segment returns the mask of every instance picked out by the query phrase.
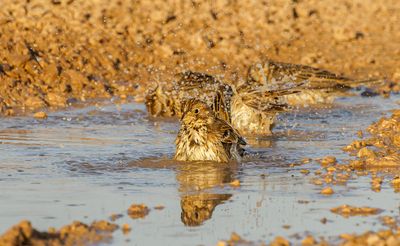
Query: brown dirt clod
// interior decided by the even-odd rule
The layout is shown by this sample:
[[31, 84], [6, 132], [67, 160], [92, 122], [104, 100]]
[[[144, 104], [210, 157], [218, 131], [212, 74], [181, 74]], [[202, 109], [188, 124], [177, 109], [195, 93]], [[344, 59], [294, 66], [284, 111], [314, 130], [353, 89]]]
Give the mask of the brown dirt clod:
[[332, 188], [330, 187], [325, 187], [327, 188], [322, 189], [320, 193], [324, 195], [330, 195], [334, 194], [334, 192]]
[[341, 215], [344, 217], [357, 216], [364, 216], [375, 215], [381, 212], [382, 210], [377, 208], [365, 207], [356, 207], [348, 205], [341, 205], [343, 206], [336, 207], [331, 209], [331, 212]]
[[4, 246], [27, 245], [38, 246], [45, 245], [52, 246], [67, 245], [65, 246], [94, 244], [102, 242], [106, 242], [110, 240], [112, 236], [112, 232], [116, 230], [119, 226], [106, 221], [96, 221], [89, 225], [76, 221], [59, 229], [58, 231], [54, 228], [49, 228], [48, 232], [41, 232], [32, 227], [31, 223], [25, 220], [14, 226], [2, 235], [0, 237], [0, 245]]
[[133, 219], [143, 218], [149, 214], [150, 210], [146, 205], [142, 204], [133, 204], [128, 208], [127, 212], [129, 216]]
[[46, 119], [47, 118], [47, 114], [45, 112], [41, 111], [39, 112], [38, 112], [34, 114], [34, 118], [41, 119]]

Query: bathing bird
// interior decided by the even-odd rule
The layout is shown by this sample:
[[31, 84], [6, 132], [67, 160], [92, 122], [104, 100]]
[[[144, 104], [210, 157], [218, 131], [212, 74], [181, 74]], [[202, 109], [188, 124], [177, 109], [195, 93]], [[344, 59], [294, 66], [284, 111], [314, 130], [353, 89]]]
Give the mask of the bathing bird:
[[216, 113], [219, 118], [223, 119], [246, 136], [271, 135], [278, 114], [293, 108], [308, 105], [320, 106], [332, 103], [336, 97], [346, 95], [349, 89], [362, 85], [371, 85], [385, 82], [381, 79], [373, 79], [357, 80], [342, 76], [329, 71], [304, 65], [265, 60], [267, 61], [249, 66], [247, 77], [243, 83], [231, 85], [223, 82], [211, 75], [203, 73], [189, 71], [179, 74], [180, 77], [170, 90], [161, 86], [149, 91], [146, 97], [146, 106], [152, 116], [181, 116], [182, 112], [181, 102], [191, 98], [195, 98], [203, 101]]
[[[270, 135], [275, 117], [279, 112], [285, 111], [289, 108], [287, 104], [283, 102], [283, 96], [290, 94], [297, 93], [298, 89], [287, 86], [283, 89], [267, 90], [263, 90], [259, 88], [241, 87], [239, 93], [232, 84], [232, 86], [221, 81], [210, 75], [197, 72], [188, 71], [181, 74], [179, 79], [171, 89], [158, 85], [155, 89], [149, 90], [146, 96], [146, 106], [149, 113], [153, 116], [162, 116], [167, 117], [174, 116], [181, 117], [182, 113], [182, 102], [189, 99], [196, 98], [206, 103], [216, 114], [219, 118], [224, 120], [244, 134]], [[294, 87], [300, 87], [297, 83]]]
[[378, 78], [360, 79], [354, 79], [344, 76], [319, 68], [298, 64], [280, 62], [267, 59], [262, 62], [256, 63], [249, 67], [246, 82], [239, 86], [237, 90], [239, 94], [243, 90], [248, 90], [249, 87], [255, 90], [262, 89], [282, 89], [289, 86], [301, 85], [302, 89], [299, 93], [285, 95], [283, 101], [292, 106], [300, 106], [311, 105], [318, 106], [322, 104], [331, 104], [339, 96], [349, 95], [348, 93], [349, 89], [365, 85], [369, 86], [384, 83], [385, 79]]
[[231, 160], [240, 161], [241, 157], [243, 156], [244, 150], [242, 146], [246, 145], [246, 142], [236, 129], [235, 129], [226, 121], [218, 117], [214, 110], [211, 109], [205, 102], [195, 99], [189, 99], [182, 104], [183, 110], [181, 118], [181, 126], [175, 142], [176, 146], [175, 160], [184, 161], [204, 161], [227, 162]]

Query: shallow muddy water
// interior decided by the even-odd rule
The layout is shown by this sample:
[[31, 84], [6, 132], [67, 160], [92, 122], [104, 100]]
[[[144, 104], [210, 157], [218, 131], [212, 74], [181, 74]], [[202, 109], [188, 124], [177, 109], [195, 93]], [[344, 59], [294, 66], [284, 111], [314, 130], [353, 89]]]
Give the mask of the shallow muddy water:
[[[300, 174], [299, 170], [306, 168], [312, 171], [319, 168], [318, 164], [290, 167], [290, 164], [305, 157], [316, 158], [332, 155], [345, 159], [350, 157], [340, 149], [355, 139], [357, 130], [363, 130], [375, 120], [397, 107], [398, 95], [388, 99], [376, 98], [339, 98], [335, 107], [328, 109], [301, 110], [281, 115], [274, 137], [255, 140], [249, 139], [248, 155], [242, 163], [229, 165], [209, 163], [176, 163], [170, 160], [174, 152], [174, 141], [179, 125], [175, 120], [155, 120], [147, 117], [144, 105], [135, 103], [119, 105], [110, 104], [50, 113], [48, 120], [39, 120], [28, 117], [4, 118], [0, 119], [0, 233], [23, 219], [31, 220], [36, 228], [44, 230], [51, 226], [58, 227], [76, 220], [87, 222], [108, 218], [112, 213], [121, 213], [125, 216], [115, 222], [119, 224], [129, 223], [133, 230], [125, 236], [120, 230], [114, 233], [113, 244], [118, 245], [215, 245], [220, 239], [228, 239], [232, 231], [247, 239], [269, 241], [279, 234], [295, 242], [309, 233], [317, 237], [322, 236], [334, 242], [340, 233], [362, 232], [383, 227], [377, 218], [383, 215], [398, 215], [399, 198], [387, 184], [382, 186], [382, 191], [378, 193], [371, 191], [369, 177], [363, 177], [349, 181], [347, 185], [333, 187], [336, 193], [331, 196], [324, 196], [319, 193], [322, 187], [310, 183], [311, 175]], [[384, 210], [381, 214], [367, 217], [352, 217], [347, 219], [330, 212], [332, 208], [343, 204], [377, 207]], [[151, 208], [149, 215], [143, 219], [133, 220], [126, 215], [126, 210], [133, 203], [144, 203]], [[238, 178], [241, 187], [233, 187], [228, 184]], [[165, 206], [163, 210], [152, 209], [158, 205]], [[327, 219], [326, 225], [319, 222], [323, 218]]]

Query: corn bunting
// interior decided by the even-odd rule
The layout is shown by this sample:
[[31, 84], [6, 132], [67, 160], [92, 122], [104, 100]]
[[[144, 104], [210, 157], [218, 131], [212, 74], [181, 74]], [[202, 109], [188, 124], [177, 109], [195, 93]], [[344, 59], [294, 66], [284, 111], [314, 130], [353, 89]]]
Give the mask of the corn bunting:
[[241, 145], [246, 145], [246, 143], [242, 136], [226, 121], [218, 117], [214, 111], [204, 102], [196, 99], [189, 99], [183, 105], [183, 111], [181, 119], [181, 127], [175, 142], [176, 146], [175, 160], [184, 161], [204, 161], [206, 160], [220, 162], [227, 162], [230, 160], [240, 160], [244, 151]]

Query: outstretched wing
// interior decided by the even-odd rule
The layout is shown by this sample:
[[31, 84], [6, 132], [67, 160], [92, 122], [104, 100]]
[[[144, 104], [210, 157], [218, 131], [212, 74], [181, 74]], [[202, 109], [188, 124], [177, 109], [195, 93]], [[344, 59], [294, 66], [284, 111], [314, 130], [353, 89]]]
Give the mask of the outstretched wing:
[[301, 87], [304, 84], [300, 83], [297, 85], [293, 84], [293, 88], [278, 89], [272, 90], [268, 90], [264, 87], [260, 87], [252, 86], [248, 84], [239, 88], [237, 96], [240, 96], [242, 102], [248, 106], [260, 111], [264, 111], [272, 113], [281, 112], [286, 110], [290, 107], [284, 100], [283, 96], [297, 93], [305, 89]]
[[212, 127], [212, 131], [217, 133], [222, 143], [230, 144], [234, 144], [245, 145], [247, 144], [243, 137], [228, 123], [225, 121], [221, 119], [217, 119], [213, 125], [210, 127]]
[[303, 83], [303, 87], [310, 89], [346, 89], [364, 84], [368, 84], [369, 85], [384, 82], [384, 79], [376, 79], [356, 80], [340, 75], [331, 72], [326, 70], [305, 65], [277, 62], [269, 60], [261, 64], [256, 64], [250, 67], [248, 73], [248, 81], [253, 84], [264, 85], [281, 88], [292, 83], [296, 84]]
[[224, 120], [228, 122], [229, 123], [231, 123], [231, 119], [230, 102], [228, 104], [227, 99], [221, 91], [217, 91], [214, 97], [214, 100], [211, 106], [211, 108], [216, 114], [219, 118]]
[[161, 116], [165, 117], [169, 117], [173, 116], [177, 114], [176, 109], [175, 101], [173, 95], [172, 97], [171, 91], [168, 91], [160, 85], [157, 85], [157, 87], [153, 89], [148, 90], [145, 99], [145, 103], [147, 110], [152, 116], [156, 117]]
[[231, 98], [233, 94], [233, 90], [229, 85], [222, 82], [217, 79], [213, 76], [208, 74], [196, 72], [187, 71], [178, 75], [179, 79], [176, 83], [175, 89], [178, 93], [181, 100], [186, 100], [192, 98], [198, 99], [204, 101], [218, 116], [220, 118], [230, 123], [231, 121], [231, 113], [230, 108]]
[[185, 71], [185, 72], [177, 74], [178, 79], [177, 83], [176, 83], [178, 87], [184, 90], [201, 89], [212, 89], [221, 82], [211, 75], [204, 73], [189, 71]]

